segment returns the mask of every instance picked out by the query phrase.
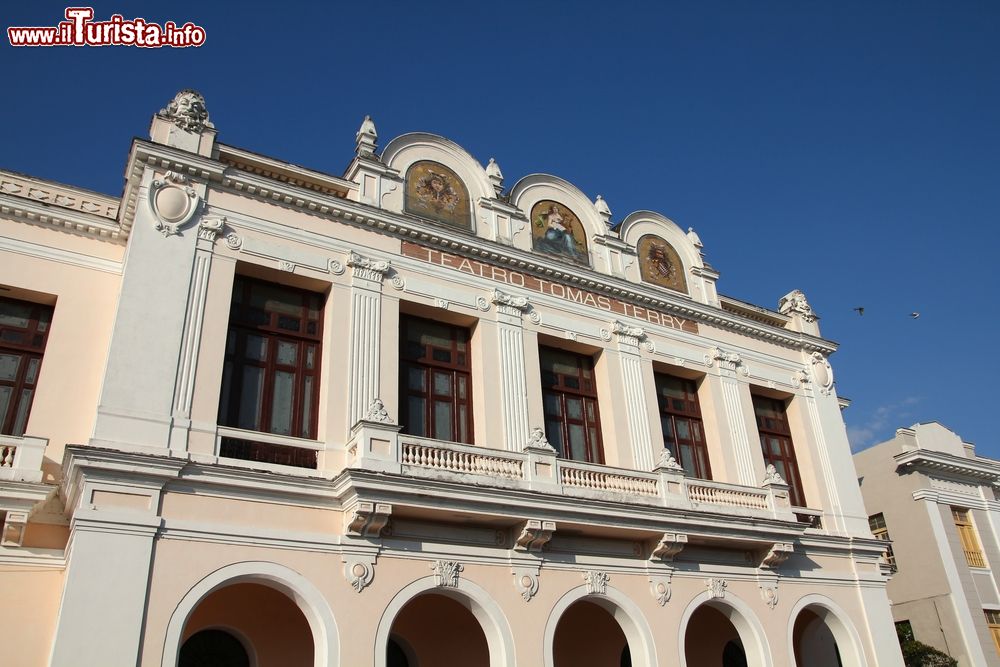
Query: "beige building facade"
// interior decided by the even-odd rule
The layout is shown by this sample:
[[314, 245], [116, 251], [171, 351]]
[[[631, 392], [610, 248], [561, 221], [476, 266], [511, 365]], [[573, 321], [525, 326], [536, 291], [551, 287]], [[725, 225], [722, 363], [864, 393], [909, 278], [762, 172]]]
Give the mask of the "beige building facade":
[[711, 665], [893, 667], [901, 666], [880, 561], [883, 546], [869, 531], [828, 359], [835, 350], [801, 291], [789, 292], [774, 311], [720, 295], [700, 238], [657, 213], [639, 210], [616, 221], [607, 203], [556, 177], [534, 173], [508, 188], [495, 160], [484, 165], [446, 138], [420, 133], [402, 135], [380, 149], [375, 124], [365, 118], [346, 174], [334, 177], [220, 143], [200, 95], [184, 90], [152, 120], [150, 139], [133, 141], [120, 199], [0, 171], [0, 510], [3, 520], [0, 618], [8, 638], [5, 657], [18, 665], [275, 665], [414, 666]]
[[893, 616], [901, 632], [953, 656], [962, 667], [1000, 666], [1000, 596], [993, 567], [1000, 562], [1000, 510], [994, 490], [1000, 481], [1000, 462], [976, 455], [974, 447], [939, 423], [931, 422], [898, 429], [894, 438], [854, 455], [866, 507], [875, 536], [893, 542], [886, 562], [892, 573], [888, 586]]

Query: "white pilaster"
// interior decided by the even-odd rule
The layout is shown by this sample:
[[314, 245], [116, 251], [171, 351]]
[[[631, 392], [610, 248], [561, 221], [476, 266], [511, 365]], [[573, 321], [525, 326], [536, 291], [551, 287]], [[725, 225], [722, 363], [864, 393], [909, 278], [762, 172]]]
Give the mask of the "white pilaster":
[[529, 438], [528, 409], [525, 367], [524, 360], [525, 356], [522, 317], [529, 307], [528, 298], [511, 296], [499, 290], [493, 290], [492, 303], [496, 305], [500, 361], [501, 404], [500, 408], [503, 419], [505, 448], [509, 451], [520, 451]]
[[642, 365], [638, 345], [647, 336], [642, 328], [628, 326], [616, 321], [612, 324], [612, 332], [617, 335], [618, 350], [620, 357], [623, 398], [628, 419], [628, 430], [632, 453], [634, 467], [639, 470], [648, 471], [653, 469], [654, 465], [653, 449], [646, 402], [645, 387], [643, 381]]
[[756, 486], [759, 482], [760, 474], [755, 474], [754, 459], [749, 430], [744, 415], [743, 392], [736, 376], [737, 370], [742, 364], [739, 355], [722, 352], [715, 347], [715, 351], [705, 356], [711, 365], [718, 361], [719, 369], [719, 381], [721, 385], [726, 422], [729, 430], [733, 456], [736, 463], [737, 483], [748, 486]]
[[353, 270], [352, 291], [350, 358], [351, 380], [349, 421], [352, 425], [363, 419], [373, 401], [379, 398], [379, 361], [380, 357], [382, 281], [390, 266], [387, 261], [374, 261], [352, 252], [347, 263]]

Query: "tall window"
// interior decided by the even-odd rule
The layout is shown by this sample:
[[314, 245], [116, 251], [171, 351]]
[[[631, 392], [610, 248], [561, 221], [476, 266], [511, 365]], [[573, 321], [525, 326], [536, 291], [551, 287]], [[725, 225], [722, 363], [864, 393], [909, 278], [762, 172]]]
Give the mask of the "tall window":
[[316, 439], [318, 396], [318, 375], [321, 345], [323, 295], [239, 276], [235, 280], [227, 343], [219, 415], [219, 424], [250, 430], [311, 439]]
[[596, 463], [604, 463], [600, 431], [600, 423], [592, 357], [552, 348], [540, 347], [541, 375], [546, 437], [563, 458]]
[[469, 350], [469, 329], [413, 317], [402, 318], [400, 389], [401, 421], [405, 432], [414, 435], [464, 443], [472, 443], [471, 372]]
[[24, 433], [35, 391], [43, 354], [46, 343], [53, 311], [52, 307], [12, 299], [0, 298], [0, 434], [20, 436]]
[[892, 572], [896, 572], [897, 568], [895, 559], [891, 544], [891, 540], [884, 517], [883, 513], [878, 513], [870, 516], [868, 520], [871, 532], [875, 538], [887, 542], [885, 553], [885, 560]]
[[664, 444], [676, 457], [689, 476], [704, 479], [711, 479], [711, 472], [707, 450], [702, 427], [702, 421], [695, 381], [658, 373], [655, 377]]
[[985, 568], [987, 565], [981, 549], [968, 509], [951, 507], [954, 522], [959, 535], [967, 563], [970, 567]]
[[786, 415], [785, 405], [783, 401], [762, 396], [753, 395], [753, 403], [765, 465], [774, 465], [777, 471], [788, 484], [791, 504], [797, 507], [805, 507], [801, 480]]
[[1000, 654], [1000, 611], [994, 610], [984, 610], [988, 626], [994, 642], [998, 654]]

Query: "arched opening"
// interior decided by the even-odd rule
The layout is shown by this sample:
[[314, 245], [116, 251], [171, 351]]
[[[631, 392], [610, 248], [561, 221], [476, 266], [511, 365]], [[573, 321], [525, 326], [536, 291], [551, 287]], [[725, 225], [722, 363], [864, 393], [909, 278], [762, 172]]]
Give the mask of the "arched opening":
[[183, 631], [178, 667], [253, 667], [257, 665], [281, 664], [285, 667], [314, 667], [314, 640], [308, 621], [296, 603], [282, 592], [263, 584], [247, 582], [227, 585], [215, 590], [199, 602], [188, 618]]
[[806, 608], [800, 612], [795, 620], [793, 631], [793, 644], [796, 664], [800, 666], [819, 667], [843, 667], [840, 651], [832, 629], [818, 613], [810, 608]]
[[450, 665], [461, 665], [465, 667], [490, 667], [490, 652], [486, 634], [471, 609], [471, 604], [462, 600], [434, 593], [424, 593], [410, 600], [393, 620], [390, 639], [386, 645], [386, 663], [388, 667], [430, 667]]
[[632, 666], [631, 653], [625, 633], [612, 614], [606, 609], [591, 601], [585, 599], [576, 601], [563, 612], [557, 624], [553, 643], [553, 657], [554, 667], [574, 667], [578, 665], [606, 665], [610, 667]]
[[685, 657], [689, 667], [747, 667], [747, 657], [739, 632], [731, 620], [720, 610], [710, 605], [702, 605], [692, 615], [689, 621], [684, 642]]

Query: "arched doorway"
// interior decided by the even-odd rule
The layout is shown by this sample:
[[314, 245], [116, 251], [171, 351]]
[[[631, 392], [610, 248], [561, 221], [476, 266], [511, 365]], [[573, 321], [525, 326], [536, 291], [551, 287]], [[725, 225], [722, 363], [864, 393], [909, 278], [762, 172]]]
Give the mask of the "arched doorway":
[[707, 592], [693, 599], [683, 614], [680, 629], [681, 667], [769, 667], [772, 663], [770, 651], [762, 626], [750, 607], [738, 597], [727, 593], [724, 600], [716, 598]]
[[796, 665], [808, 665], [812, 667], [843, 667], [837, 643], [831, 630], [815, 611], [807, 608], [800, 612], [793, 627], [793, 641]]
[[447, 667], [451, 665], [461, 665], [465, 667], [490, 667], [490, 654], [486, 635], [468, 604], [454, 598], [434, 593], [424, 593], [409, 601], [402, 609], [393, 621], [390, 638], [386, 645], [386, 663], [388, 667]]
[[817, 594], [811, 594], [802, 599], [792, 608], [789, 637], [791, 651], [796, 667], [866, 667], [866, 662], [857, 630], [851, 625], [845, 612], [830, 599]]
[[554, 667], [575, 667], [579, 665], [598, 665], [610, 667], [631, 667], [631, 653], [625, 633], [612, 615], [606, 609], [591, 601], [585, 599], [575, 602], [563, 612], [557, 624], [553, 644], [553, 655]]
[[279, 664], [288, 667], [314, 667], [314, 639], [308, 622], [296, 603], [281, 591], [259, 583], [241, 582], [221, 587], [203, 598], [190, 614], [183, 630], [178, 667], [199, 667], [210, 665], [221, 667], [252, 667], [259, 665]]

